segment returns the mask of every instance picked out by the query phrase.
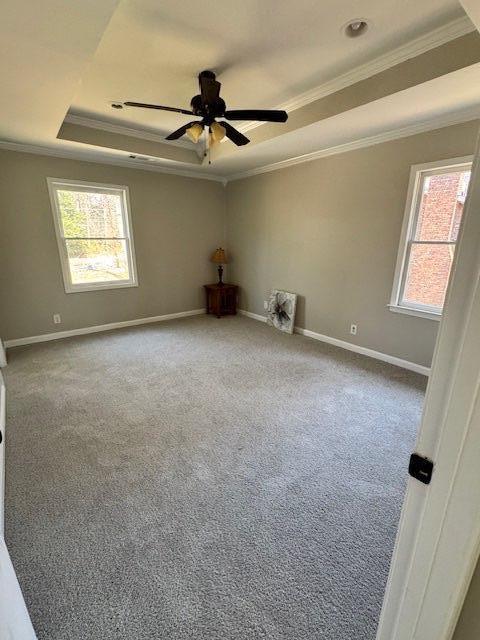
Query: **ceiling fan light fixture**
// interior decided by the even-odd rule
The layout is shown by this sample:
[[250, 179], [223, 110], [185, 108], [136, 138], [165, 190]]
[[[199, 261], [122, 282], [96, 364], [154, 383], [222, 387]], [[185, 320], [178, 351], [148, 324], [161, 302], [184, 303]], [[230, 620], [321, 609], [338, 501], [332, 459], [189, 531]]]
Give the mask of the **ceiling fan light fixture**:
[[224, 126], [217, 122], [213, 122], [210, 126], [210, 136], [211, 142], [216, 143], [222, 141], [226, 135], [226, 130]]
[[[140, 102], [126, 101], [122, 104], [128, 107], [134, 107], [179, 113], [200, 118], [200, 121], [188, 122], [166, 136], [165, 140], [172, 141], [177, 140], [186, 134], [195, 144], [199, 141], [205, 128], [208, 128], [208, 136], [206, 140], [207, 145], [220, 141], [225, 137], [239, 147], [249, 143], [249, 139], [228, 122], [230, 120], [245, 121], [274, 122], [283, 123], [287, 121], [289, 115], [283, 110], [248, 109], [238, 110], [227, 110], [225, 102], [220, 96], [221, 83], [217, 81], [214, 72], [207, 70], [201, 72], [198, 77], [200, 89], [200, 94], [194, 96], [190, 103], [191, 110], [180, 108]], [[221, 122], [217, 122], [215, 118], [225, 118]]]
[[368, 22], [366, 20], [357, 18], [349, 21], [343, 28], [344, 32], [347, 37], [352, 38], [358, 37], [364, 34], [368, 30], [369, 26]]
[[196, 123], [189, 127], [186, 131], [186, 133], [192, 142], [197, 143], [199, 140], [203, 132], [203, 127], [200, 123]]

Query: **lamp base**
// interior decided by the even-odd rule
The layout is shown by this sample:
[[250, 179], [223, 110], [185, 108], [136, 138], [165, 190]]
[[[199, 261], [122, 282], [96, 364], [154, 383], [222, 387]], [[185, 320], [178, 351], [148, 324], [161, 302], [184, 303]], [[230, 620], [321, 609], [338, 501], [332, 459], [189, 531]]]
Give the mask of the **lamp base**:
[[219, 285], [223, 285], [224, 284], [222, 279], [223, 277], [223, 266], [220, 264], [218, 267], [218, 273], [219, 279], [217, 284]]

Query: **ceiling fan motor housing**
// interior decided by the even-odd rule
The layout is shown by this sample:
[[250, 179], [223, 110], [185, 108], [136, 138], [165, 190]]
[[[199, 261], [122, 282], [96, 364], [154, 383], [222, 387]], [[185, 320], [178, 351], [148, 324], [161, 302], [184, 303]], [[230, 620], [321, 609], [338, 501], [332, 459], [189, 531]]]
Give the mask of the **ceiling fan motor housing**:
[[210, 124], [217, 117], [222, 117], [224, 114], [226, 109], [226, 105], [223, 99], [219, 97], [212, 102], [205, 103], [202, 99], [201, 95], [197, 95], [192, 98], [190, 105], [194, 115], [204, 118], [206, 124]]

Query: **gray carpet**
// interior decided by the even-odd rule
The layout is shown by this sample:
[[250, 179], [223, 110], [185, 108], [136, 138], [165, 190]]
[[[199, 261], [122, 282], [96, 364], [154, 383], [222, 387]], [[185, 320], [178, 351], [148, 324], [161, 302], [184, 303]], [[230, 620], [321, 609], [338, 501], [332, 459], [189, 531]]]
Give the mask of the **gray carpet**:
[[7, 542], [40, 640], [179, 639], [183, 640], [373, 640], [406, 481], [406, 468], [421, 410], [425, 378], [300, 336], [286, 336], [258, 322], [241, 317], [217, 319], [205, 316], [13, 349], [6, 372], [8, 394], [7, 469]]

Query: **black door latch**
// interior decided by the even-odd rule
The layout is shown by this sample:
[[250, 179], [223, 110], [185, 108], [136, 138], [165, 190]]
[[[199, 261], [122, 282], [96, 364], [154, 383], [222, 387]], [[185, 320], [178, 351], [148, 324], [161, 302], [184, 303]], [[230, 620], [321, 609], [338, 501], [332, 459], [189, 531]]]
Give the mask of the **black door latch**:
[[425, 484], [429, 484], [431, 480], [433, 472], [434, 463], [427, 458], [423, 457], [416, 453], [412, 453], [410, 458], [409, 467], [408, 471], [410, 475]]

